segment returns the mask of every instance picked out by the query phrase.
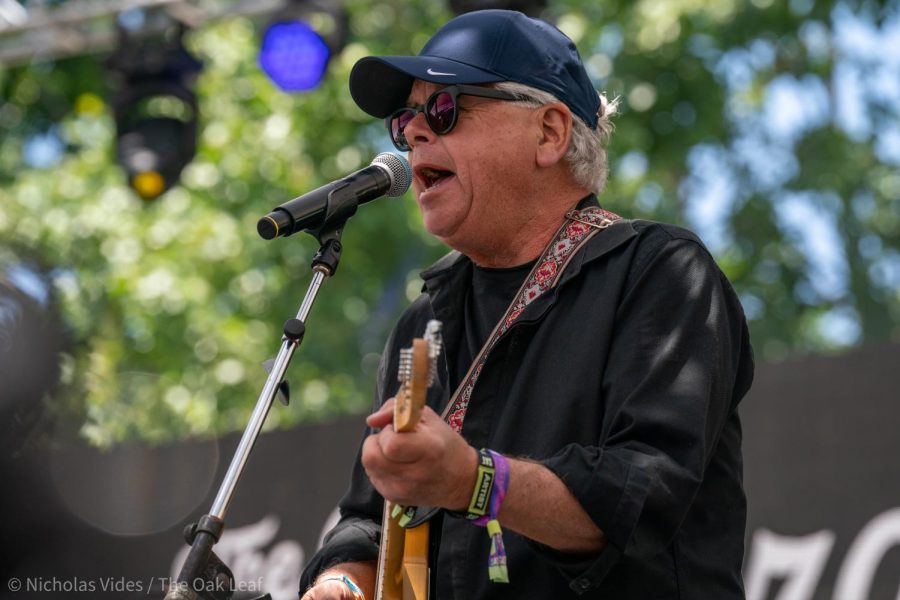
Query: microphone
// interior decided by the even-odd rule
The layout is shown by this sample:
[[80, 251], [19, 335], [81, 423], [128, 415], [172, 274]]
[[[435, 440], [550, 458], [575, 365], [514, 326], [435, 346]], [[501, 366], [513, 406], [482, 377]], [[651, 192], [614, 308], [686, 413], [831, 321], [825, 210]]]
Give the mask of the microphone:
[[289, 201], [279, 206], [258, 221], [257, 230], [261, 237], [268, 240], [306, 230], [317, 231], [328, 225], [343, 222], [355, 213], [359, 205], [383, 196], [396, 197], [402, 196], [409, 188], [412, 178], [411, 168], [407, 160], [396, 154], [386, 152], [377, 155], [369, 166]]

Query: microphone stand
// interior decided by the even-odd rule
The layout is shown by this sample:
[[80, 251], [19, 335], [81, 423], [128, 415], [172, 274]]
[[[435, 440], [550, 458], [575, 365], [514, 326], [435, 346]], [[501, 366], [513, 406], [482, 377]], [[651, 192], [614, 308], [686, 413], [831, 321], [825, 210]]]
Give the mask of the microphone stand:
[[[191, 547], [177, 579], [170, 584], [164, 600], [229, 600], [233, 594], [234, 580], [232, 572], [213, 552], [213, 545], [218, 542], [224, 529], [224, 520], [238, 482], [276, 396], [281, 391], [286, 405], [288, 400], [288, 390], [283, 378], [294, 353], [302, 342], [305, 332], [305, 323], [323, 281], [336, 272], [342, 253], [341, 235], [347, 219], [355, 213], [356, 206], [344, 206], [330, 214], [319, 229], [310, 233], [320, 241], [320, 246], [311, 263], [313, 276], [296, 317], [285, 321], [282, 343], [230, 465], [225, 475], [209, 513], [201, 517], [198, 522], [185, 527], [184, 538]], [[266, 594], [254, 600], [271, 600], [271, 596]]]

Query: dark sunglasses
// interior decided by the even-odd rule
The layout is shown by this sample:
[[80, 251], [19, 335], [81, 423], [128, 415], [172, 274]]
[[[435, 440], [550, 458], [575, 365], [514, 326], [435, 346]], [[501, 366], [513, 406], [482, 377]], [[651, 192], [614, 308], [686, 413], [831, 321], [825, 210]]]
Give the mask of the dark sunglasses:
[[398, 110], [386, 118], [385, 122], [393, 143], [399, 151], [409, 151], [410, 147], [405, 136], [405, 128], [419, 112], [424, 113], [426, 122], [431, 130], [438, 135], [444, 135], [452, 131], [457, 121], [459, 111], [458, 96], [465, 95], [510, 101], [522, 99], [511, 93], [495, 89], [469, 85], [455, 85], [438, 90], [429, 97], [424, 104], [414, 107], [405, 107]]

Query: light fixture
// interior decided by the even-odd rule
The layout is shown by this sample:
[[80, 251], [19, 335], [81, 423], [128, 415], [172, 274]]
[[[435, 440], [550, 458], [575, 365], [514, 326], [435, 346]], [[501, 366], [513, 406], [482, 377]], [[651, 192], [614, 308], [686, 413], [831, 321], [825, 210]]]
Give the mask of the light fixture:
[[142, 39], [139, 43], [133, 43], [123, 29], [119, 52], [107, 62], [109, 67], [119, 80], [113, 103], [117, 132], [117, 159], [126, 174], [130, 186], [145, 200], [155, 199], [174, 185], [178, 180], [183, 169], [192, 159], [196, 150], [198, 114], [197, 98], [194, 89], [196, 78], [202, 68], [202, 63], [190, 54], [183, 45], [184, 27], [179, 24], [160, 39]]
[[264, 32], [259, 57], [259, 66], [279, 88], [287, 92], [302, 92], [315, 89], [324, 78], [330, 58], [339, 52], [346, 42], [348, 27], [346, 12], [333, 2], [313, 0], [289, 0], [285, 7], [273, 17]]

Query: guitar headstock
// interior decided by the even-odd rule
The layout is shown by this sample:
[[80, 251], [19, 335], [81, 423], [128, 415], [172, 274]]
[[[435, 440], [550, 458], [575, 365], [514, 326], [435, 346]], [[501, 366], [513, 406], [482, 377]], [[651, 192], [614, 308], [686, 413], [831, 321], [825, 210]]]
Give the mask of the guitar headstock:
[[411, 347], [401, 350], [398, 377], [401, 385], [396, 397], [394, 412], [394, 427], [396, 431], [411, 431], [418, 422], [425, 404], [426, 390], [433, 382], [436, 375], [437, 358], [440, 354], [442, 343], [440, 332], [442, 325], [440, 321], [429, 320], [423, 338], [415, 338]]

